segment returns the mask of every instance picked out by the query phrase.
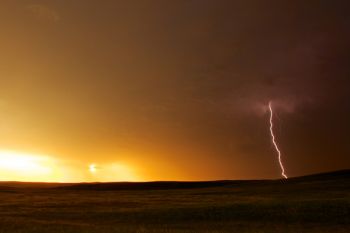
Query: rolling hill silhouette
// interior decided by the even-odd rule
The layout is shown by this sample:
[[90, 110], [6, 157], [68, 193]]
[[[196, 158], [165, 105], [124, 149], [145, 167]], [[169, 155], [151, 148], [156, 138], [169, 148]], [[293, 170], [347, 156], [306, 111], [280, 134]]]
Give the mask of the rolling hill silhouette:
[[302, 185], [308, 185], [324, 183], [328, 185], [332, 183], [336, 184], [345, 183], [350, 184], [350, 169], [314, 174], [296, 177], [292, 177], [287, 180], [282, 179], [274, 180], [228, 180], [206, 181], [163, 181], [141, 182], [104, 182], [82, 183], [51, 183], [29, 182], [0, 182], [0, 190], [3, 190], [11, 188], [49, 188], [71, 190], [158, 190], [181, 189], [212, 188], [210, 187], [226, 187], [257, 186], [255, 187], [270, 185], [293, 185], [297, 184]]

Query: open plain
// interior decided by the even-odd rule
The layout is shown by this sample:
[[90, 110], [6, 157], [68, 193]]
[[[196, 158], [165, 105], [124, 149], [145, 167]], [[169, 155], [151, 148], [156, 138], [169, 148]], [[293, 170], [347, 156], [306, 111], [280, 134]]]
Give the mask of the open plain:
[[339, 171], [335, 172], [283, 180], [237, 181], [191, 182], [110, 183], [57, 184], [41, 183], [26, 183], [2, 182], [0, 190], [0, 232], [12, 232], [16, 233], [29, 232], [136, 232], [210, 232], [269, 233], [273, 232], [296, 233], [310, 232], [315, 233], [343, 233], [350, 232], [350, 171]]

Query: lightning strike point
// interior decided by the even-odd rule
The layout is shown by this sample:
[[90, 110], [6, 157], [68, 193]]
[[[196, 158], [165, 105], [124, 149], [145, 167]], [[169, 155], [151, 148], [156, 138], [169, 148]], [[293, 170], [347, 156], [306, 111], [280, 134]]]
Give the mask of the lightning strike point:
[[281, 175], [286, 179], [288, 179], [287, 175], [285, 174], [285, 170], [282, 162], [281, 155], [282, 157], [281, 152], [276, 142], [275, 137], [273, 130], [273, 114], [272, 103], [270, 100], [269, 103], [270, 118], [269, 123], [270, 121], [270, 131], [272, 142], [278, 155], [279, 164], [281, 169]]

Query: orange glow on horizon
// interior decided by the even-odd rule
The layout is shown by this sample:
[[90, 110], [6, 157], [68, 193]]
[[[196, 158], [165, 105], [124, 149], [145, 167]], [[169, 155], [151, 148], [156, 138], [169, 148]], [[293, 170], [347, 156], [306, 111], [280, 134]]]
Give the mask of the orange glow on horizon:
[[123, 181], [140, 181], [140, 178], [138, 177], [130, 166], [119, 162], [102, 164], [100, 165], [92, 164], [88, 165], [88, 170], [86, 170], [86, 165], [72, 161], [64, 160], [58, 160], [55, 156], [37, 155], [12, 151], [0, 151], [0, 181], [12, 181], [35, 182], [93, 182], [98, 181], [102, 182]]

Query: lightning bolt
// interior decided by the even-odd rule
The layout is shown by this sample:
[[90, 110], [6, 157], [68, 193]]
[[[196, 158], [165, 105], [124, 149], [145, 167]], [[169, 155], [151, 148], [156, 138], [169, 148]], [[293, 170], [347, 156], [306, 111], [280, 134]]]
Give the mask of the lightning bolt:
[[286, 174], [285, 175], [285, 170], [282, 162], [281, 155], [282, 157], [281, 152], [276, 142], [275, 137], [273, 130], [273, 114], [272, 103], [270, 100], [268, 107], [269, 105], [270, 117], [269, 121], [270, 123], [270, 131], [272, 142], [278, 154], [279, 166], [280, 164], [281, 171], [281, 175], [286, 179], [288, 178]]

